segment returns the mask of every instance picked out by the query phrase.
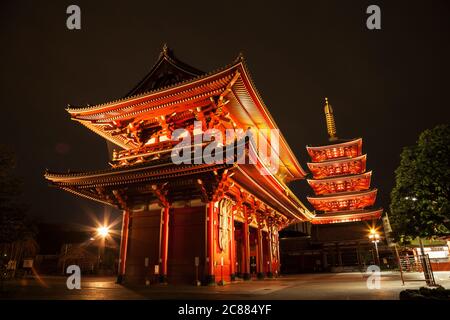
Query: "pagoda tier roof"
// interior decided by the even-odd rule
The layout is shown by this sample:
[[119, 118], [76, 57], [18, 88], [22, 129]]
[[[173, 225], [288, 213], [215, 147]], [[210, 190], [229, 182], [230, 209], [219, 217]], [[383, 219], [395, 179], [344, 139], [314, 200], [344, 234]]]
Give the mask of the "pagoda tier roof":
[[[277, 125], [266, 107], [251, 78], [243, 58], [241, 56], [231, 64], [213, 72], [192, 77], [183, 81], [149, 91], [137, 93], [121, 99], [93, 106], [78, 108], [71, 107], [67, 109], [72, 119], [79, 122], [104, 138], [125, 149], [135, 149], [141, 147], [137, 142], [129, 139], [125, 133], [117, 133], [115, 130], [140, 121], [153, 121], [159, 117], [177, 114], [193, 113], [194, 109], [206, 107], [211, 104], [211, 100], [220, 97], [226, 99], [227, 103], [222, 106], [223, 111], [228, 114], [236, 128], [260, 130], [273, 129], [278, 129]], [[281, 165], [280, 176], [285, 182], [303, 178], [307, 175], [281, 133], [280, 132], [279, 155]]]
[[281, 214], [292, 220], [302, 221], [311, 220], [314, 216], [290, 190], [287, 186], [272, 175], [262, 175], [258, 171], [261, 164], [196, 164], [174, 164], [168, 156], [159, 159], [132, 165], [91, 172], [57, 173], [46, 172], [45, 177], [52, 185], [86, 198], [100, 202], [120, 207], [120, 200], [114, 197], [114, 192], [122, 190], [130, 199], [151, 192], [151, 185], [168, 184], [168, 188], [172, 188], [169, 194], [173, 201], [203, 196], [197, 183], [200, 178], [206, 188], [213, 188], [218, 170], [229, 170], [233, 173], [232, 180], [243, 189], [248, 190], [256, 197]]
[[377, 192], [377, 189], [369, 189], [371, 190], [363, 191], [343, 192], [331, 194], [327, 194], [316, 196], [309, 196], [307, 197], [308, 201], [315, 201], [322, 202], [335, 201], [346, 200], [364, 197], [371, 196], [376, 196]]
[[307, 164], [315, 179], [320, 179], [355, 174], [360, 174], [366, 172], [366, 155], [361, 155], [361, 156], [350, 158], [345, 158], [331, 161], [321, 162], [317, 162], [307, 163]]
[[325, 224], [340, 223], [362, 221], [375, 219], [379, 219], [382, 215], [383, 209], [364, 209], [366, 210], [361, 210], [345, 211], [329, 213], [319, 214], [314, 217], [311, 222], [313, 224]]
[[358, 156], [362, 154], [362, 138], [356, 138], [358, 139], [346, 140], [342, 143], [342, 140], [338, 140], [339, 142], [334, 144], [316, 147], [307, 146], [306, 148], [308, 153], [311, 158], [312, 162], [322, 162], [331, 161], [347, 157], [354, 157]]
[[367, 156], [366, 154], [355, 157], [348, 157], [330, 160], [329, 161], [317, 162], [308, 162], [307, 164], [310, 169], [312, 168], [323, 167], [329, 166], [335, 164], [339, 164], [362, 160], [362, 161], [366, 161]]
[[331, 148], [339, 147], [343, 147], [355, 144], [362, 146], [362, 138], [358, 137], [360, 138], [346, 139], [338, 139], [331, 141], [330, 141], [325, 144], [320, 145], [316, 146], [306, 146], [307, 150], [321, 150]]
[[358, 179], [362, 179], [366, 178], [371, 177], [373, 171], [369, 171], [361, 174], [354, 174], [337, 176], [328, 178], [318, 179], [307, 179], [308, 184], [318, 184], [334, 182], [338, 181], [342, 181]]
[[373, 206], [375, 202], [376, 198], [377, 189], [371, 189], [373, 190], [363, 191], [346, 192], [322, 195], [307, 197], [307, 199], [315, 209], [319, 211], [330, 212], [336, 212], [344, 210], [358, 210]]
[[371, 171], [362, 174], [352, 175], [347, 175], [329, 178], [319, 179], [308, 179], [307, 181], [314, 191], [316, 195], [331, 194], [344, 192], [359, 191], [366, 190], [370, 188], [371, 178]]

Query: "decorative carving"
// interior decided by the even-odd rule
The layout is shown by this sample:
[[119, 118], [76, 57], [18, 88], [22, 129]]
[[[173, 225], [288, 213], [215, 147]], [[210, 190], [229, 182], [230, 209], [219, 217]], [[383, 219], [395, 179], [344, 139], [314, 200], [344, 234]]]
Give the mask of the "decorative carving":
[[231, 212], [233, 205], [232, 201], [226, 198], [222, 198], [219, 203], [219, 248], [223, 251], [228, 247], [230, 227], [230, 222]]
[[276, 258], [278, 255], [278, 251], [277, 253], [278, 248], [277, 237], [278, 232], [275, 226], [272, 227], [271, 235], [272, 253], [272, 257]]
[[[114, 196], [119, 204], [119, 208], [123, 210], [127, 209], [127, 205], [126, 196], [123, 195], [121, 191], [117, 190], [112, 190], [112, 192]], [[97, 189], [100, 194], [103, 194], [104, 192], [104, 188], [102, 188], [98, 187]]]
[[168, 187], [168, 182], [167, 182], [161, 185], [151, 185], [151, 189], [154, 194], [158, 200], [162, 207], [168, 207], [171, 205], [167, 196], [168, 194], [168, 190], [167, 185]]

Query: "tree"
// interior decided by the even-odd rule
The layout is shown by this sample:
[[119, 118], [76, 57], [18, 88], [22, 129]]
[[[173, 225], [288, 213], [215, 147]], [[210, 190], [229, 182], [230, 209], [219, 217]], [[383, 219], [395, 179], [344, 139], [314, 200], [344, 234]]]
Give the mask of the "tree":
[[416, 145], [404, 148], [401, 154], [400, 166], [395, 171], [396, 184], [391, 193], [391, 221], [394, 239], [403, 242], [407, 242], [417, 237], [430, 238], [450, 235], [450, 212], [449, 202], [450, 180], [450, 125], [439, 125], [432, 129], [428, 129], [421, 133]]
[[14, 175], [15, 159], [11, 151], [10, 151], [4, 146], [0, 145], [0, 243], [7, 244], [24, 238], [30, 231], [29, 224], [25, 214], [25, 206], [21, 203], [20, 198], [22, 185], [20, 180]]

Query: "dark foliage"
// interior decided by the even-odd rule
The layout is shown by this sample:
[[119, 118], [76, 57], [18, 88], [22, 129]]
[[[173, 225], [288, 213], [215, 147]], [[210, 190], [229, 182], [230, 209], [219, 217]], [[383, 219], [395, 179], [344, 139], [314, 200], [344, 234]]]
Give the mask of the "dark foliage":
[[26, 208], [22, 203], [20, 198], [22, 186], [21, 180], [17, 178], [14, 173], [15, 163], [15, 159], [11, 151], [4, 146], [0, 145], [0, 243], [10, 243], [35, 235], [35, 228], [31, 220], [26, 215]]
[[450, 125], [439, 125], [432, 129], [425, 130], [420, 136], [416, 145], [404, 148], [401, 157], [400, 165], [395, 172], [396, 184], [391, 194], [391, 221], [395, 240], [408, 241], [417, 237], [430, 238], [450, 235], [450, 205], [449, 201], [450, 185]]

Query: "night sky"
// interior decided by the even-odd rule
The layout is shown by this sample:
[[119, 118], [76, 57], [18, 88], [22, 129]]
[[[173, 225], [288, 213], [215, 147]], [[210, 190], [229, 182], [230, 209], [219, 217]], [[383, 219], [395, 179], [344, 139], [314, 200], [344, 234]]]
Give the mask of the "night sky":
[[[227, 2], [167, 1], [126, 1], [115, 4], [111, 1], [2, 1], [0, 12], [1, 143], [10, 145], [17, 155], [17, 172], [25, 182], [24, 200], [30, 207], [30, 214], [48, 222], [89, 223], [89, 212], [102, 217], [105, 207], [47, 186], [43, 178], [44, 171], [89, 170], [108, 167], [107, 145], [102, 138], [70, 119], [65, 109], [67, 104], [82, 105], [106, 102], [122, 97], [143, 78], [153, 65], [165, 41], [173, 50], [177, 58], [201, 70], [210, 71], [232, 62], [239, 52], [243, 52], [255, 83], [269, 109], [305, 170], [308, 157], [304, 146], [325, 143], [327, 138], [323, 109], [323, 98], [328, 97], [334, 109], [339, 138], [364, 137], [363, 151], [368, 154], [368, 170], [374, 170], [372, 185], [379, 189], [377, 205], [387, 208], [402, 147], [413, 144], [421, 131], [449, 121], [450, 23], [449, 1], [315, 1]], [[82, 30], [73, 31], [66, 29], [66, 7], [74, 3], [81, 7]], [[374, 3], [381, 7], [382, 29], [373, 31], [366, 29], [366, 7]], [[311, 192], [304, 180], [291, 185], [296, 194], [306, 203], [305, 196]]]

